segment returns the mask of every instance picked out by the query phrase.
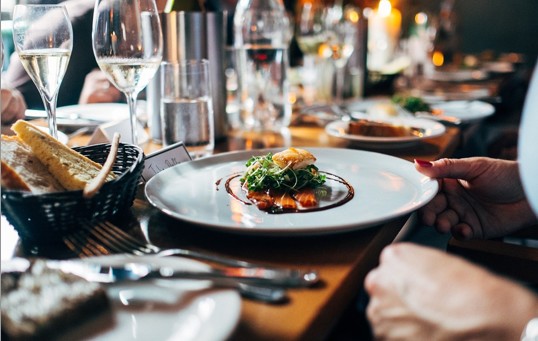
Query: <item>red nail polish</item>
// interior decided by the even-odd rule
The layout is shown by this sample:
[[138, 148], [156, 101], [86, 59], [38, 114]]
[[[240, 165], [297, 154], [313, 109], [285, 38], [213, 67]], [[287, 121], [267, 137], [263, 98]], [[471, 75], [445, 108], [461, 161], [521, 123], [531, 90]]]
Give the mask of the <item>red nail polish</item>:
[[428, 168], [429, 168], [433, 166], [433, 164], [429, 161], [417, 159], [416, 159], [413, 161], [421, 167]]

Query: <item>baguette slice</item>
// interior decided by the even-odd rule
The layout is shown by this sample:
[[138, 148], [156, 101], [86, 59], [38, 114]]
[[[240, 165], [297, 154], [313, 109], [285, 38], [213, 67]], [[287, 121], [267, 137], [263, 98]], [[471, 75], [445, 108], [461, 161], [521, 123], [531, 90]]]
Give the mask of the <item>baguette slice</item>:
[[38, 194], [63, 191], [64, 189], [41, 162], [33, 154], [29, 147], [22, 142], [18, 137], [1, 135], [1, 154], [2, 158], [1, 179], [1, 185], [5, 188], [15, 190], [23, 190]]
[[[89, 181], [96, 177], [102, 167], [101, 165], [80, 154], [55, 139], [51, 136], [32, 124], [22, 120], [18, 120], [11, 128], [23, 142], [29, 146], [35, 156], [46, 166], [48, 170], [66, 190], [82, 190]], [[111, 172], [107, 177], [107, 181], [114, 179], [116, 176]]]

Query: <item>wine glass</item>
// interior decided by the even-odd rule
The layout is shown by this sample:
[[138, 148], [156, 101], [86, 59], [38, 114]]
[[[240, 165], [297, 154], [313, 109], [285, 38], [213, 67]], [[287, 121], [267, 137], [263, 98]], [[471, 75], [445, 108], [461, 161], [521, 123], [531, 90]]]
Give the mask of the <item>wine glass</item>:
[[146, 87], [155, 74], [161, 63], [163, 41], [159, 16], [154, 0], [97, 0], [94, 11], [92, 34], [94, 55], [100, 68], [107, 76], [114, 86], [125, 94], [129, 106], [131, 129], [132, 144], [138, 144], [136, 108], [136, 100], [139, 92]]
[[57, 139], [56, 106], [59, 87], [64, 77], [71, 54], [73, 43], [73, 32], [66, 8], [61, 5], [16, 5], [13, 14], [13, 36], [16, 50], [22, 65], [38, 89], [47, 112], [47, 119], [50, 135]]
[[299, 47], [303, 54], [303, 62], [305, 66], [314, 68], [315, 64], [315, 60], [318, 55], [319, 48], [325, 41], [324, 25], [323, 20], [324, 7], [315, 3], [308, 2], [301, 7], [296, 20], [295, 37]]
[[298, 11], [295, 23], [295, 37], [299, 47], [303, 54], [303, 70], [302, 74], [303, 98], [305, 104], [309, 104], [322, 94], [317, 92], [316, 83], [321, 85], [322, 81], [318, 78], [322, 73], [317, 70], [321, 67], [320, 62], [321, 57], [319, 54], [320, 47], [326, 41], [324, 28], [323, 17], [324, 9], [323, 5], [317, 2], [305, 2]]
[[336, 70], [336, 87], [335, 100], [340, 106], [343, 102], [343, 91], [344, 85], [345, 67], [349, 58], [353, 52], [357, 37], [358, 29], [359, 12], [354, 6], [343, 6], [340, 4], [336, 4], [326, 8], [323, 15], [323, 22], [325, 30], [325, 41], [320, 47], [320, 55], [325, 58], [331, 59]]

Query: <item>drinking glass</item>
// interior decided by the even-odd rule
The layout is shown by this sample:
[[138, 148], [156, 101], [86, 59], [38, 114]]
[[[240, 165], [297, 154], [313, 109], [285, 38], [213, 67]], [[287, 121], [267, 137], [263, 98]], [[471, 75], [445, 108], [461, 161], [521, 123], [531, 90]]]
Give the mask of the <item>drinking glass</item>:
[[208, 59], [200, 60], [187, 60], [176, 63], [162, 63], [161, 68], [161, 124], [163, 143], [166, 146], [182, 141], [193, 159], [211, 155], [213, 153], [215, 136], [214, 119]]
[[71, 54], [73, 43], [73, 32], [66, 8], [62, 5], [16, 5], [13, 14], [13, 36], [16, 50], [22, 65], [38, 89], [47, 112], [47, 118], [50, 135], [57, 139], [56, 106], [59, 87], [64, 77]]
[[342, 105], [344, 97], [343, 92], [344, 85], [345, 67], [349, 58], [353, 52], [358, 32], [359, 11], [354, 6], [343, 6], [340, 4], [336, 4], [325, 9], [323, 17], [323, 24], [325, 28], [325, 41], [320, 48], [320, 54], [325, 58], [332, 60], [336, 73], [336, 88], [335, 99], [338, 105]]
[[94, 11], [92, 34], [94, 55], [100, 68], [107, 76], [113, 85], [125, 94], [129, 106], [132, 144], [138, 144], [136, 108], [136, 100], [139, 92], [146, 87], [155, 74], [161, 63], [163, 42], [160, 20], [154, 0], [96, 0]]
[[315, 64], [315, 59], [317, 58], [320, 46], [324, 43], [326, 39], [325, 36], [323, 19], [324, 7], [315, 3], [305, 3], [299, 12], [296, 21], [295, 35], [298, 45], [304, 56], [303, 57], [305, 66], [314, 68]]

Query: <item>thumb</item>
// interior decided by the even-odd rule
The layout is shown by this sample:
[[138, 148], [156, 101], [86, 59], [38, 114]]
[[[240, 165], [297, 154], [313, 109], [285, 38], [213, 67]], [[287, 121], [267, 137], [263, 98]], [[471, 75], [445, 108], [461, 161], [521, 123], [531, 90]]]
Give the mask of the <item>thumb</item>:
[[473, 179], [481, 173], [484, 163], [477, 157], [472, 158], [454, 159], [447, 158], [433, 161], [414, 160], [416, 169], [421, 173], [432, 178], [449, 178], [467, 180]]

